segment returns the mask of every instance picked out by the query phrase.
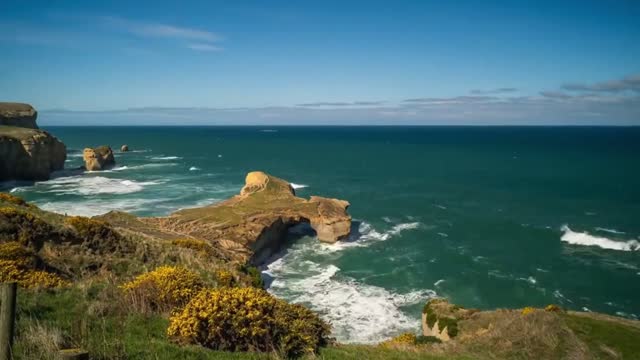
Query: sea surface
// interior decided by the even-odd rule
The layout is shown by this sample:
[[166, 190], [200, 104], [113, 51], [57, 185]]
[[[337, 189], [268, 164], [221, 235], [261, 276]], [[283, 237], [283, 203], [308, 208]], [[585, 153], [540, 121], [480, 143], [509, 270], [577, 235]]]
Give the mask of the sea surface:
[[[51, 180], [35, 183], [4, 183], [4, 188], [48, 210], [66, 214], [95, 215], [118, 209], [144, 216], [166, 215], [178, 209], [206, 205], [229, 197], [241, 190], [246, 172], [259, 169], [292, 182], [299, 196], [321, 195], [349, 200], [354, 223], [351, 239], [334, 245], [320, 244], [307, 226], [292, 228], [288, 247], [263, 268], [270, 292], [279, 297], [309, 306], [333, 324], [335, 337], [344, 342], [375, 342], [404, 331], [418, 331], [421, 307], [429, 297], [442, 296], [461, 306], [485, 309], [559, 304], [571, 309], [602, 312], [632, 318], [640, 315], [640, 128], [606, 127], [170, 127], [52, 127], [47, 129], [68, 145], [67, 167]], [[82, 148], [104, 144], [117, 148], [126, 143], [134, 151], [116, 154], [117, 168], [99, 173], [72, 170], [82, 165]]]

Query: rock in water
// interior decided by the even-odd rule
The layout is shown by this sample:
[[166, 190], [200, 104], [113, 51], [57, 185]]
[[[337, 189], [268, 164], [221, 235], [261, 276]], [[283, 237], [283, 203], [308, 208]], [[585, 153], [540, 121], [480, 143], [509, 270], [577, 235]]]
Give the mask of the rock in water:
[[124, 144], [126, 145], [122, 145], [121, 148], [121, 152], [128, 152], [129, 150], [129, 149], [128, 145]]
[[66, 146], [60, 141], [46, 131], [39, 130], [36, 121], [37, 113], [34, 108], [27, 104], [9, 103], [0, 103], [0, 181], [13, 180], [47, 180], [52, 172], [63, 169], [66, 158]]
[[206, 240], [229, 259], [243, 263], [248, 261], [259, 265], [280, 248], [286, 237], [288, 228], [299, 223], [308, 223], [315, 230], [319, 241], [332, 243], [348, 237], [351, 227], [351, 216], [346, 212], [349, 205], [347, 201], [314, 196], [307, 200], [296, 196], [293, 188], [287, 181], [261, 172], [250, 172], [246, 177], [245, 184], [239, 195], [220, 203], [204, 207], [181, 210], [163, 218], [140, 218], [150, 225], [156, 225], [159, 230]]
[[85, 148], [83, 152], [83, 157], [85, 164], [85, 169], [89, 171], [94, 171], [105, 170], [115, 166], [115, 159], [111, 147], [107, 146], [100, 146], [95, 148]]
[[24, 128], [38, 129], [36, 122], [37, 116], [37, 112], [31, 105], [22, 103], [16, 103], [0, 102], [0, 125], [12, 126]]

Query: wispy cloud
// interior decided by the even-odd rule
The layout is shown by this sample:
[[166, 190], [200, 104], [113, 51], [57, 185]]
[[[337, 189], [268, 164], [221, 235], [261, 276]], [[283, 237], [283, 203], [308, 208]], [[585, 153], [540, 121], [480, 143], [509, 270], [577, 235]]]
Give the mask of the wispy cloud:
[[569, 91], [582, 91], [605, 92], [614, 92], [633, 91], [640, 92], [640, 74], [634, 74], [620, 79], [616, 79], [592, 84], [580, 83], [568, 83], [563, 85], [562, 88]]
[[503, 87], [501, 88], [491, 89], [487, 90], [475, 89], [470, 92], [472, 94], [480, 95], [501, 94], [512, 93], [518, 91], [518, 89], [517, 88], [509, 87]]
[[476, 103], [494, 101], [501, 99], [499, 97], [491, 96], [454, 96], [456, 97], [437, 98], [433, 97], [417, 98], [413, 98], [404, 100], [405, 103], [423, 104], [430, 105], [460, 104], [465, 103]]
[[215, 33], [209, 31], [160, 23], [147, 22], [132, 20], [114, 16], [104, 16], [99, 18], [107, 25], [117, 29], [125, 31], [138, 36], [187, 40], [191, 41], [214, 42], [222, 40], [221, 36]]
[[570, 95], [563, 92], [555, 91], [542, 91], [541, 90], [540, 95], [546, 98], [554, 99], [565, 100], [573, 98], [574, 97]]
[[317, 102], [297, 104], [296, 106], [301, 107], [335, 107], [358, 106], [379, 106], [385, 103], [382, 101], [355, 101], [351, 102]]

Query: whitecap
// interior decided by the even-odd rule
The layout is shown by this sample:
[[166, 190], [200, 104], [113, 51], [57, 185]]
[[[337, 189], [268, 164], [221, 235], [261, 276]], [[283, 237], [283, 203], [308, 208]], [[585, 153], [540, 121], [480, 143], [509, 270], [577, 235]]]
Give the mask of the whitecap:
[[130, 166], [127, 168], [132, 169], [138, 169], [155, 168], [171, 166], [175, 166], [178, 164], [176, 163], [147, 163], [149, 164], [145, 164]]
[[445, 233], [441, 232], [438, 232], [437, 234], [442, 237], [448, 237], [449, 235]]
[[270, 129], [263, 129], [258, 131], [268, 133], [273, 133], [278, 132], [278, 130]]
[[156, 157], [151, 157], [151, 160], [173, 160], [182, 159], [182, 157], [174, 156], [158, 156]]
[[575, 245], [592, 246], [596, 246], [605, 249], [624, 251], [634, 251], [640, 249], [640, 244], [637, 240], [619, 241], [609, 239], [605, 237], [593, 236], [586, 232], [581, 233], [572, 231], [566, 224], [561, 229], [564, 233], [561, 238], [562, 241]]
[[353, 230], [346, 241], [342, 241], [332, 244], [320, 243], [321, 249], [325, 252], [333, 252], [343, 250], [347, 248], [368, 246], [376, 242], [385, 241], [405, 231], [419, 228], [422, 224], [418, 222], [396, 224], [389, 230], [382, 232], [377, 231], [372, 225], [366, 222], [360, 222], [356, 231]]
[[197, 171], [201, 170], [200, 168], [193, 166], [189, 168], [189, 171]]
[[308, 187], [308, 185], [292, 183], [289, 184], [291, 185], [293, 189], [297, 189], [306, 188]]
[[153, 200], [147, 199], [99, 199], [80, 201], [61, 201], [49, 202], [38, 204], [41, 209], [61, 214], [85, 216], [92, 216], [101, 215], [114, 210], [129, 212], [141, 211], [146, 210], [150, 210], [154, 208], [153, 204], [163, 201], [158, 199]]
[[436, 204], [432, 205], [438, 208], [443, 210], [447, 210], [447, 207], [446, 207], [442, 205]]
[[444, 279], [440, 279], [434, 283], [434, 286], [438, 286], [442, 283], [446, 281]]
[[534, 285], [538, 282], [537, 281], [534, 277], [530, 276], [526, 278], [518, 278], [518, 280], [525, 281], [533, 285]]
[[92, 195], [97, 194], [127, 194], [140, 191], [146, 186], [160, 184], [157, 182], [139, 182], [131, 180], [119, 179], [96, 176], [72, 176], [70, 177], [62, 177], [51, 180], [36, 183], [37, 187], [47, 186], [48, 192], [60, 194]]
[[303, 303], [316, 312], [325, 320], [331, 323], [333, 328], [332, 334], [342, 343], [375, 343], [401, 332], [414, 332], [417, 328], [416, 319], [405, 314], [400, 308], [421, 303], [437, 295], [433, 290], [418, 290], [405, 293], [399, 293], [376, 286], [360, 283], [351, 278], [338, 275], [340, 269], [333, 264], [321, 265], [312, 261], [300, 261], [289, 254], [269, 265], [265, 274], [274, 278], [268, 290], [276, 296], [285, 298], [292, 303]]

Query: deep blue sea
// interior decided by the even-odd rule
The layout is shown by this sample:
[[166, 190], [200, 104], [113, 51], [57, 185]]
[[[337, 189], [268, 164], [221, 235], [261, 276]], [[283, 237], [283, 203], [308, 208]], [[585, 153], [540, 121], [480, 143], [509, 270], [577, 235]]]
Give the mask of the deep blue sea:
[[[354, 221], [354, 232], [349, 241], [333, 245], [320, 244], [306, 227], [292, 229], [289, 247], [264, 269], [273, 295], [308, 305], [333, 324], [335, 336], [341, 341], [373, 342], [403, 331], [419, 329], [421, 305], [431, 296], [443, 296], [462, 306], [483, 308], [538, 306], [554, 303], [576, 310], [604, 312], [637, 319], [640, 312], [640, 127], [74, 127], [52, 127], [47, 129], [68, 145], [67, 169], [48, 181], [32, 184], [4, 184], [8, 189], [50, 211], [70, 214], [95, 215], [116, 209], [146, 216], [166, 215], [178, 209], [210, 204], [239, 192], [247, 172], [258, 169], [293, 182], [299, 196], [321, 195], [349, 200]], [[107, 172], [81, 172], [72, 169], [82, 165], [82, 148], [106, 144], [118, 149], [125, 143], [134, 151], [116, 154], [117, 167]]]

